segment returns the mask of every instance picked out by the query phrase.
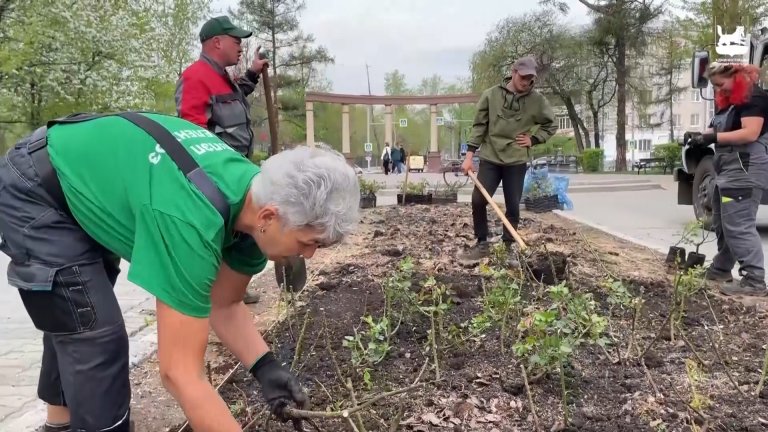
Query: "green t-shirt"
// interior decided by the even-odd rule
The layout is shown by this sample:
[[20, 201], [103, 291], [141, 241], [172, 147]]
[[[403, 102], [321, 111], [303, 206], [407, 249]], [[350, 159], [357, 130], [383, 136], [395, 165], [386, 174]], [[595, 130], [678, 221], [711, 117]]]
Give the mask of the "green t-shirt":
[[99, 243], [129, 262], [128, 280], [140, 286], [174, 309], [189, 316], [206, 317], [211, 312], [210, 292], [222, 259], [237, 272], [254, 275], [263, 269], [268, 261], [249, 235], [234, 236], [231, 228], [244, 203], [251, 181], [261, 170], [207, 130], [180, 118], [161, 114], [145, 114], [174, 134], [223, 193], [230, 205], [230, 219], [226, 233], [219, 213], [207, 199], [181, 172], [173, 161], [148, 134], [128, 120], [113, 115], [77, 123], [53, 125], [48, 132], [49, 153], [72, 213], [83, 229]]

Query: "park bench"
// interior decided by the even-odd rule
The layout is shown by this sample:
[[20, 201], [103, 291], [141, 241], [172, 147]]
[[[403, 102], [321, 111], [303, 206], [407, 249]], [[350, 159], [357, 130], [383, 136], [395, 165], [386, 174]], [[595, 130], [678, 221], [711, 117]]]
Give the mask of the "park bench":
[[662, 166], [664, 170], [665, 175], [668, 167], [666, 163], [664, 158], [641, 158], [633, 164], [634, 169], [637, 169], [637, 174], [639, 175], [642, 169], [647, 175], [647, 169], [650, 167], [657, 167]]

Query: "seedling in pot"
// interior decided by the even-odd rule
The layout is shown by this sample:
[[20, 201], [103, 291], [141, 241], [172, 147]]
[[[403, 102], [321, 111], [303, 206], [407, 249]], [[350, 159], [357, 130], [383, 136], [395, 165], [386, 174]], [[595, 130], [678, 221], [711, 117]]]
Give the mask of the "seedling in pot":
[[681, 238], [681, 241], [690, 245], [695, 246], [695, 251], [690, 251], [684, 264], [683, 268], [687, 269], [704, 266], [706, 255], [699, 253], [700, 247], [704, 244], [714, 241], [716, 239], [710, 239], [711, 232], [703, 229], [702, 221], [697, 220], [689, 223], [686, 227]]
[[360, 198], [360, 208], [371, 208], [376, 207], [377, 198], [376, 193], [384, 187], [384, 183], [373, 180], [368, 180], [363, 178], [359, 178]]
[[670, 246], [665, 261], [666, 264], [678, 266], [685, 262], [686, 258], [686, 248], [675, 245], [674, 246]]

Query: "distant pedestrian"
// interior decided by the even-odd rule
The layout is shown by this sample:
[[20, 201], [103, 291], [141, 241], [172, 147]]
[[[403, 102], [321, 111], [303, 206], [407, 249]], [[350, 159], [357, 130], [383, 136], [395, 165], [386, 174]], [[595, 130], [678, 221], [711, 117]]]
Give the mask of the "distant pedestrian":
[[400, 159], [396, 159], [396, 163], [398, 167], [398, 169], [400, 173], [404, 173], [406, 169], [406, 151], [403, 147], [402, 143], [398, 143], [397, 146], [399, 150]]
[[396, 174], [400, 174], [404, 171], [400, 168], [401, 153], [401, 149], [396, 146], [391, 149], [392, 172]]
[[391, 149], [389, 143], [385, 143], [385, 146], [382, 152], [381, 158], [385, 176], [386, 175], [389, 175], [392, 161]]

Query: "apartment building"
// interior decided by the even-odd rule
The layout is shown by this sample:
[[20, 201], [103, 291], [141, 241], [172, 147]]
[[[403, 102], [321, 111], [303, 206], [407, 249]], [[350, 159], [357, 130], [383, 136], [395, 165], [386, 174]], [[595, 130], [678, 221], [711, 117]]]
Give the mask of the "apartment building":
[[[651, 78], [660, 76], [653, 59], [656, 54], [652, 50], [642, 58], [632, 60], [634, 86], [634, 90], [627, 95], [625, 134], [628, 145], [626, 156], [628, 163], [643, 158], [650, 157], [654, 146], [670, 142], [670, 123], [673, 128], [675, 140], [681, 140], [685, 131], [704, 131], [714, 114], [714, 106], [711, 87], [702, 91], [691, 87], [691, 65], [689, 60], [681, 62], [681, 68], [673, 77], [679, 91], [673, 98], [670, 111], [669, 103], [641, 103], [642, 100], [657, 101], [661, 95], [667, 93], [665, 79]], [[605, 151], [607, 169], [616, 158], [616, 98], [600, 112], [599, 126], [600, 145]], [[561, 134], [573, 136], [573, 126], [564, 107], [555, 106], [555, 113]], [[575, 106], [593, 136], [591, 115], [585, 104]]]

